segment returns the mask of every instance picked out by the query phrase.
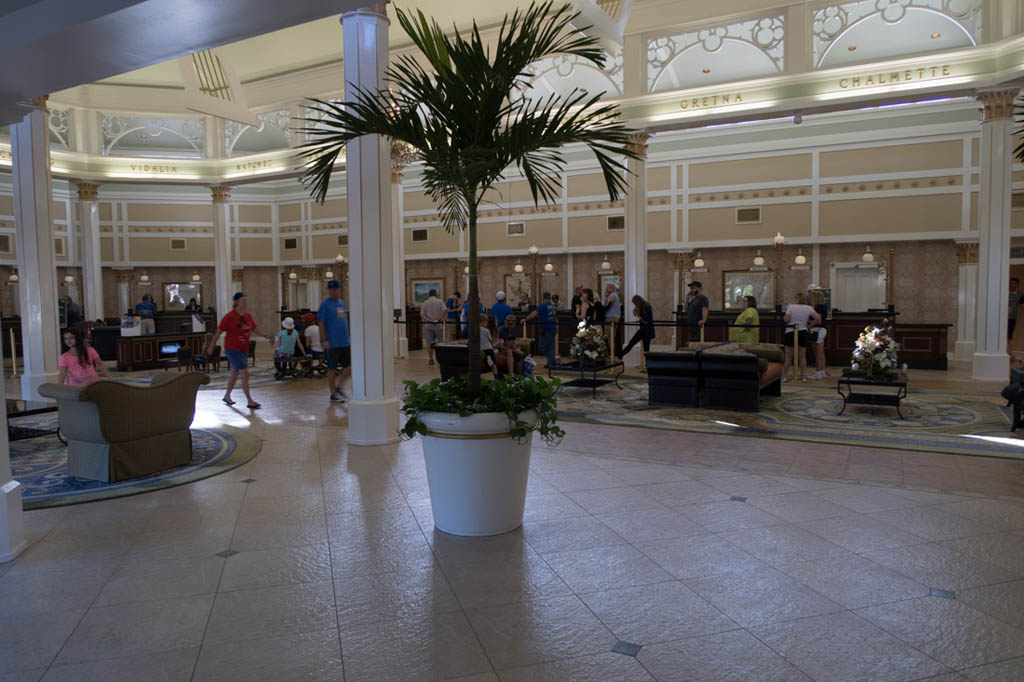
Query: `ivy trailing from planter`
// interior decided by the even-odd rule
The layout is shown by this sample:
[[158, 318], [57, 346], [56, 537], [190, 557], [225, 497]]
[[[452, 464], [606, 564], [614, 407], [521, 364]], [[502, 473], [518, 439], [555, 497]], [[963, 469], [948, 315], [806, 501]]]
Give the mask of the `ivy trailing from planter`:
[[[481, 413], [504, 413], [509, 419], [509, 436], [520, 441], [527, 438], [536, 430], [548, 445], [557, 445], [566, 433], [556, 425], [557, 407], [555, 393], [560, 383], [558, 379], [546, 381], [539, 377], [508, 376], [499, 380], [482, 382], [480, 395], [472, 399], [467, 389], [467, 382], [462, 376], [443, 381], [437, 378], [421, 385], [414, 381], [405, 381], [406, 390], [401, 411], [408, 418], [400, 433], [406, 438], [427, 434], [427, 426], [420, 418], [424, 413], [435, 412], [454, 414], [465, 417]], [[537, 420], [534, 425], [520, 419], [519, 414], [529, 411], [536, 412]]]

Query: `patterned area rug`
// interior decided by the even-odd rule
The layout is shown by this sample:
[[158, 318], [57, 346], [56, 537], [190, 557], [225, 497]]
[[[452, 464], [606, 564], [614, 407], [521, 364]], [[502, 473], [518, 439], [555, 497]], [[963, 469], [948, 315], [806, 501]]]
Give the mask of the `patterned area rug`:
[[23, 507], [27, 510], [67, 505], [138, 494], [188, 483], [224, 473], [249, 461], [261, 451], [261, 440], [252, 434], [232, 427], [222, 426], [215, 429], [192, 429], [193, 457], [189, 464], [154, 474], [129, 480], [109, 483], [72, 477], [67, 474], [67, 449], [56, 437], [57, 416], [56, 413], [19, 418], [11, 421], [23, 428], [36, 428], [44, 431], [52, 427], [53, 434], [15, 441], [10, 444], [11, 464], [14, 478], [22, 484]]
[[[249, 379], [251, 387], [265, 386], [277, 382], [274, 377], [275, 369], [272, 359], [257, 359], [255, 367], [249, 366]], [[111, 371], [113, 378], [122, 383], [144, 386], [148, 386], [155, 374], [167, 372], [174, 374], [178, 372], [176, 368], [130, 372]], [[223, 391], [230, 375], [230, 368], [225, 360], [221, 364], [219, 372], [210, 372], [210, 383], [200, 387], [200, 390], [214, 390]]]
[[840, 417], [842, 399], [836, 394], [834, 378], [827, 383], [785, 384], [782, 397], [761, 397], [761, 412], [755, 413], [689, 408], [656, 407], [648, 405], [648, 387], [645, 379], [624, 377], [620, 379], [622, 391], [611, 385], [599, 389], [597, 400], [593, 399], [590, 389], [562, 388], [558, 396], [560, 417], [566, 420], [712, 433], [720, 433], [778, 439], [997, 457], [1024, 459], [1024, 434], [1010, 433], [1011, 416], [997, 395], [973, 394], [913, 389], [912, 378], [908, 397], [902, 404], [903, 420], [898, 417], [894, 408], [850, 405]]

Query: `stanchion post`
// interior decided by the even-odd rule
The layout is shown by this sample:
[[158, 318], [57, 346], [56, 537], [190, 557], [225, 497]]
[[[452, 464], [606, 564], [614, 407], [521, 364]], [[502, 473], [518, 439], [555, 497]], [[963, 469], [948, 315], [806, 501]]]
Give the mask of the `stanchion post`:
[[793, 341], [794, 347], [792, 373], [792, 380], [796, 380], [799, 374], [798, 365], [799, 367], [799, 336], [797, 327], [794, 324], [793, 331]]
[[704, 344], [705, 336], [705, 329], [704, 325], [701, 325], [699, 329], [700, 331], [700, 342]]
[[13, 328], [9, 330], [10, 346], [12, 354], [12, 376], [17, 377], [16, 351], [15, 340], [15, 336]]

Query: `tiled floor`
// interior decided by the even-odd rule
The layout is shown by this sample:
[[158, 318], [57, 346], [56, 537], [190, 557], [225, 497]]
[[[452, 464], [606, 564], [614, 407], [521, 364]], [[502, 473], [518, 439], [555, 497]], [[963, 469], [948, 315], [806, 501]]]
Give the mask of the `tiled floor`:
[[[321, 383], [297, 382], [256, 389], [265, 409], [254, 415], [222, 406], [216, 393], [201, 393], [197, 423], [247, 427], [264, 438], [264, 450], [252, 463], [216, 478], [141, 496], [25, 514], [33, 546], [14, 562], [0, 566], [0, 682], [116, 680], [515, 681], [727, 681], [1020, 680], [1024, 672], [1024, 497], [1024, 471], [1021, 462], [576, 424], [558, 449], [535, 443], [524, 528], [490, 539], [457, 538], [434, 531], [419, 441], [374, 448], [345, 445], [345, 408], [329, 404]], [[419, 358], [401, 365], [403, 377], [422, 378], [428, 369]], [[612, 652], [626, 643], [640, 646], [635, 656]]]

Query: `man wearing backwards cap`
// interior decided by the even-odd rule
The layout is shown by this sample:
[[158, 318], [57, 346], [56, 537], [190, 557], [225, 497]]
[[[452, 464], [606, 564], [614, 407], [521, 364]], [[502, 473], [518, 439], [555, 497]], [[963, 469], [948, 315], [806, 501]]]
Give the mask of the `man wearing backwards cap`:
[[496, 302], [491, 307], [490, 314], [494, 315], [499, 328], [503, 326], [506, 317], [513, 312], [513, 308], [506, 303], [506, 295], [504, 291], [496, 291]]
[[327, 374], [331, 402], [343, 402], [348, 399], [342, 388], [346, 378], [350, 374], [351, 356], [347, 306], [341, 298], [340, 281], [333, 279], [327, 282], [328, 296], [320, 305], [317, 315], [321, 344], [326, 354], [329, 368]]

